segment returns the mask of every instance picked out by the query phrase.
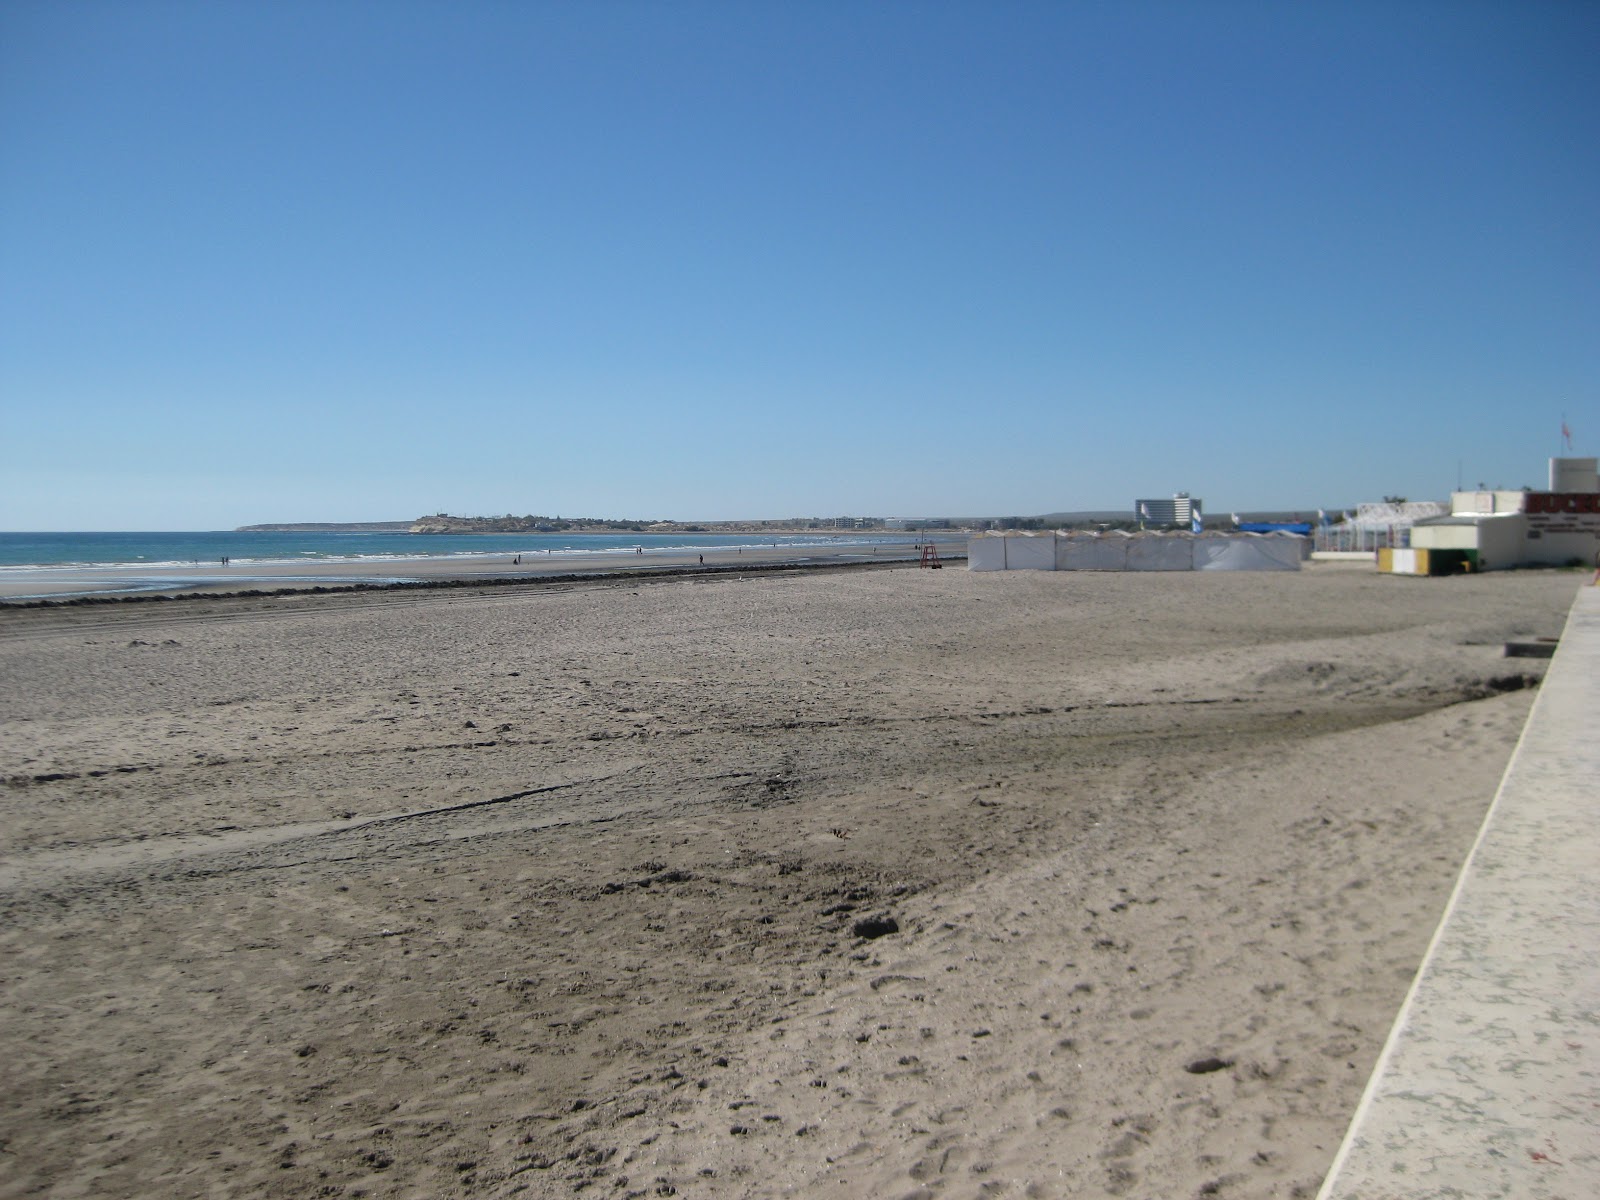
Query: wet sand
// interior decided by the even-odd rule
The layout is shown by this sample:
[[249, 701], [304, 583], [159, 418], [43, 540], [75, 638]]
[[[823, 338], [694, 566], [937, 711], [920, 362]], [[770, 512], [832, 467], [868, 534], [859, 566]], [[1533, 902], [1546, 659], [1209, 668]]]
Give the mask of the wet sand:
[[0, 1059], [6, 1062], [0, 1195], [99, 1196], [1311, 1196], [1325, 1173], [1525, 717], [1543, 662], [1502, 657], [1505, 640], [1558, 634], [1580, 577], [1544, 571], [1416, 580], [1314, 565], [1297, 574], [1101, 575], [898, 570], [622, 578], [540, 588], [280, 596], [0, 611], [0, 805]]

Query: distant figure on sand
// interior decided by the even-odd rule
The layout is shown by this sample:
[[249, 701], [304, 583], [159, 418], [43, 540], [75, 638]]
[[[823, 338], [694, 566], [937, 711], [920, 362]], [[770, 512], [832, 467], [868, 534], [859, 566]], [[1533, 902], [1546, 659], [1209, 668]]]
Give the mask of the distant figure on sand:
[[702, 553], [699, 557], [699, 564], [704, 566], [704, 557]]

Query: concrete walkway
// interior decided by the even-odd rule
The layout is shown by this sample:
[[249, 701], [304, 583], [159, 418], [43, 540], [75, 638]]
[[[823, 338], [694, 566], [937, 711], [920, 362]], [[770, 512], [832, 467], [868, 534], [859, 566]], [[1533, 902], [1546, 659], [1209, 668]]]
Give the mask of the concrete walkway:
[[1327, 1180], [1319, 1200], [1392, 1200], [1430, 1197], [1589, 1200], [1600, 1196], [1600, 588], [1583, 587], [1484, 826]]

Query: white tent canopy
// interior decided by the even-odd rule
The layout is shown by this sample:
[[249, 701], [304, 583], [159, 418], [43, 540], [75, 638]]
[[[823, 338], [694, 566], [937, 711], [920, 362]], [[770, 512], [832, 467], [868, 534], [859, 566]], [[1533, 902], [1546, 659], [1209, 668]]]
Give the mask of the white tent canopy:
[[1055, 536], [1008, 537], [1001, 539], [1006, 545], [1007, 570], [1043, 570], [1052, 571], [1056, 569]]
[[1132, 539], [1130, 535], [1118, 531], [1102, 535], [1070, 536], [1057, 538], [1057, 570], [1087, 570], [1120, 571], [1127, 569], [1128, 545]]
[[1209, 571], [1300, 570], [1304, 538], [1282, 533], [1262, 534], [1129, 534], [1115, 531], [1098, 534], [1047, 535], [991, 534], [968, 540], [968, 569], [974, 571], [1023, 570], [1176, 571], [1203, 570]]
[[968, 571], [998, 571], [1006, 569], [1006, 539], [1001, 537], [979, 537], [968, 540]]
[[1135, 538], [1129, 544], [1127, 569], [1142, 571], [1187, 571], [1193, 568], [1193, 539], [1182, 535], [1152, 534]]
[[1193, 569], [1223, 571], [1273, 570], [1299, 571], [1302, 557], [1301, 538], [1278, 534], [1249, 536], [1198, 537], [1193, 544]]

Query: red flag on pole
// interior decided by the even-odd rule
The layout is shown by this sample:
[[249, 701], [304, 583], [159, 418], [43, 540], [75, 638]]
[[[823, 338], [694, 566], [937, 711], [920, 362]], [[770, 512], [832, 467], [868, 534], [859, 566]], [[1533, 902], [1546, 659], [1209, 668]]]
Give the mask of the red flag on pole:
[[1561, 434], [1565, 447], [1569, 452], [1572, 448], [1572, 434], [1564, 418], [1561, 425]]

